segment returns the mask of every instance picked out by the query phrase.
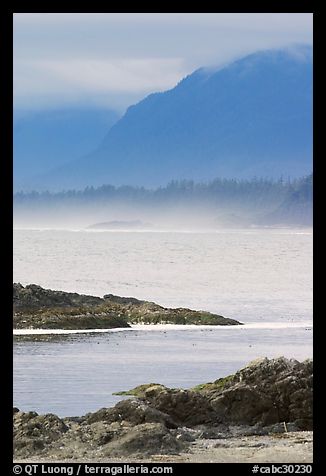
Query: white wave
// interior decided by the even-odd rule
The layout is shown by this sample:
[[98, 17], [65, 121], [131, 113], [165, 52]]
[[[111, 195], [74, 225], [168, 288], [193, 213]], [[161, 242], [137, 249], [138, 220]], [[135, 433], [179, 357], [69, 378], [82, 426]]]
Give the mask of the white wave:
[[62, 329], [13, 329], [13, 335], [48, 335], [69, 334], [78, 334], [99, 333], [118, 332], [125, 331], [129, 331], [134, 330], [131, 328], [113, 328], [108, 329], [76, 329], [72, 330]]
[[132, 329], [137, 330], [151, 330], [155, 331], [170, 330], [199, 330], [212, 329], [217, 330], [224, 329], [222, 330], [231, 329], [235, 330], [248, 329], [272, 329], [295, 328], [307, 328], [312, 329], [314, 323], [308, 322], [255, 322], [241, 325], [230, 325], [226, 326], [220, 325], [199, 325], [165, 324], [143, 324], [131, 325]]
[[133, 331], [173, 331], [180, 330], [178, 331], [187, 330], [219, 330], [221, 329], [226, 330], [235, 329], [239, 330], [248, 329], [273, 329], [296, 328], [305, 328], [312, 331], [313, 325], [312, 323], [293, 322], [289, 323], [270, 322], [264, 323], [258, 322], [256, 323], [245, 324], [240, 326], [236, 325], [230, 326], [198, 325], [157, 324], [141, 324], [133, 325], [128, 328], [95, 329], [76, 329], [72, 330], [60, 329], [13, 329], [13, 335], [47, 335], [70, 334], [108, 333], [112, 332]]
[[85, 230], [81, 228], [73, 228], [53, 227], [13, 227], [13, 231], [25, 231], [40, 232], [55, 231], [74, 232], [81, 232]]

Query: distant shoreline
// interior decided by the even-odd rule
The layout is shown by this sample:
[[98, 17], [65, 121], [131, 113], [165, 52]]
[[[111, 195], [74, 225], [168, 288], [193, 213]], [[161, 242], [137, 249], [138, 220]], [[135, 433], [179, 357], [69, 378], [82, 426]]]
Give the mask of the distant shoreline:
[[212, 228], [187, 228], [181, 229], [169, 228], [165, 228], [135, 229], [118, 228], [114, 229], [97, 229], [85, 227], [77, 227], [73, 228], [61, 227], [41, 227], [36, 225], [27, 227], [21, 226], [14, 226], [13, 231], [63, 231], [74, 232], [97, 233], [105, 233], [103, 232], [112, 233], [186, 233], [203, 234], [210, 233], [214, 234], [225, 233], [245, 233], [259, 231], [272, 231], [276, 230], [284, 231], [291, 230], [292, 234], [301, 234], [302, 232], [306, 234], [313, 234], [313, 226], [298, 225], [292, 226], [275, 225], [267, 226], [250, 226], [238, 228], [234, 227]]

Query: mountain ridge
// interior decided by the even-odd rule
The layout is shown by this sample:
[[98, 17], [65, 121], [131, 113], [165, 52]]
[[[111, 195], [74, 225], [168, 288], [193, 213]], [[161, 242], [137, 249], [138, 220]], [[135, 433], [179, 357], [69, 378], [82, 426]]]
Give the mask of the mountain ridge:
[[167, 91], [151, 94], [135, 105], [129, 107], [123, 117], [113, 125], [95, 151], [52, 173], [50, 183], [62, 188], [101, 184], [158, 186], [173, 179], [185, 179], [206, 180], [213, 176], [243, 178], [249, 178], [254, 176], [277, 177], [281, 175], [294, 177], [310, 174], [312, 167], [312, 49], [307, 46], [290, 50], [269, 50], [252, 54], [214, 70], [200, 68], [184, 78], [173, 88]]

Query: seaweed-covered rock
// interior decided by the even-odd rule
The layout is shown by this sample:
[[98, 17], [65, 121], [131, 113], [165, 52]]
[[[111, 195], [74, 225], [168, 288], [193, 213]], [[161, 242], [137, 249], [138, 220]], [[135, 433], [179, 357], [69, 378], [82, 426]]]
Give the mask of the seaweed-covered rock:
[[130, 327], [130, 324], [156, 324], [161, 323], [180, 324], [215, 325], [240, 325], [238, 321], [204, 311], [196, 311], [184, 308], [173, 309], [164, 307], [152, 302], [143, 301], [133, 298], [125, 298], [109, 294], [101, 298], [99, 297], [46, 289], [34, 284], [24, 286], [19, 283], [13, 283], [13, 309], [14, 313], [13, 320], [14, 328], [20, 329], [24, 328], [67, 329], [82, 329], [124, 327]]

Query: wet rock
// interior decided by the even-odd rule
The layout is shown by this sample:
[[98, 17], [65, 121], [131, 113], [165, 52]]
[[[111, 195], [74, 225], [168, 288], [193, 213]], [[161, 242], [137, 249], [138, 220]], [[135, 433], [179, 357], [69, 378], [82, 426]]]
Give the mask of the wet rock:
[[312, 361], [308, 360], [301, 363], [293, 359], [288, 359], [281, 357], [276, 359], [262, 359], [253, 362], [236, 373], [228, 387], [218, 392], [209, 394], [211, 405], [222, 420], [244, 424], [258, 424], [264, 426], [280, 422], [294, 422], [300, 430], [312, 430]]
[[218, 423], [217, 415], [207, 398], [199, 393], [190, 390], [176, 389], [170, 389], [159, 386], [148, 387], [144, 394], [144, 398], [149, 404], [151, 406], [171, 416], [173, 420], [180, 426], [187, 426], [192, 427], [200, 424], [211, 423]]
[[293, 359], [288, 359], [281, 357], [276, 359], [259, 359], [252, 362], [235, 374], [216, 381], [212, 383], [200, 385], [191, 390], [170, 389], [160, 385], [144, 385], [138, 395], [151, 406], [169, 415], [180, 426], [193, 427], [197, 425], [209, 424], [216, 427], [223, 422], [227, 424], [256, 425], [263, 427], [283, 422], [292, 423], [300, 430], [308, 430], [312, 428], [312, 360], [307, 360], [301, 363]]
[[125, 305], [131, 305], [129, 304], [136, 305], [141, 305], [146, 304], [146, 301], [141, 300], [131, 297], [122, 297], [111, 294], [107, 294], [103, 296], [103, 299]]
[[249, 423], [254, 424], [259, 421], [263, 426], [279, 420], [278, 419], [278, 412], [272, 398], [268, 396], [260, 394], [256, 389], [243, 385], [239, 385], [226, 390], [216, 398], [211, 401], [212, 406], [217, 414], [225, 421], [235, 422], [245, 424]]
[[13, 283], [13, 302], [14, 310], [23, 309], [35, 309], [55, 307], [71, 307], [83, 305], [96, 305], [102, 303], [102, 298], [86, 295], [81, 295], [77, 293], [73, 293], [61, 291], [55, 291], [43, 288], [40, 286], [35, 284], [31, 284], [24, 286], [19, 283]]
[[224, 424], [221, 424], [216, 426], [204, 425], [200, 425], [196, 427], [196, 431], [199, 432], [198, 438], [203, 439], [221, 439], [226, 438], [230, 435], [230, 431], [229, 426]]
[[120, 435], [129, 430], [131, 425], [125, 422], [125, 423], [114, 422], [110, 424], [103, 424], [103, 422], [97, 422], [91, 426], [92, 442], [96, 445], [103, 446], [115, 439], [119, 438]]
[[163, 389], [167, 387], [160, 384], [154, 383], [150, 383], [148, 384], [143, 384], [131, 389], [125, 391], [121, 391], [113, 393], [113, 395], [130, 396], [134, 396], [139, 397], [141, 398], [145, 396], [145, 392], [148, 391], [150, 392], [149, 388], [150, 390], [153, 386], [153, 391], [156, 391], [157, 388]]
[[201, 438], [202, 434], [201, 430], [184, 427], [182, 427], [175, 430], [174, 429], [171, 433], [175, 436], [177, 440], [184, 442], [194, 442], [197, 438]]
[[126, 430], [117, 438], [109, 442], [102, 450], [102, 455], [113, 456], [129, 456], [131, 455], [144, 457], [145, 456], [159, 454], [176, 454], [185, 449], [186, 447], [184, 443], [170, 432], [165, 426], [160, 423], [145, 423], [130, 428]]
[[132, 399], [128, 399], [117, 403], [114, 408], [104, 408], [94, 413], [85, 416], [85, 423], [90, 424], [101, 421], [104, 421], [108, 423], [127, 421], [133, 425], [137, 425], [145, 423], [160, 423], [169, 428], [177, 428], [177, 425], [169, 414], [147, 405], [143, 401]]
[[13, 304], [14, 316], [13, 320], [14, 328], [46, 328], [53, 329], [57, 328], [70, 329], [110, 328], [115, 327], [130, 327], [130, 323], [156, 324], [160, 323], [183, 324], [224, 325], [239, 325], [238, 321], [225, 318], [219, 315], [203, 311], [195, 311], [185, 308], [172, 309], [163, 307], [153, 302], [141, 301], [134, 298], [125, 298], [108, 294], [104, 298], [61, 291], [55, 291], [33, 284], [23, 286], [19, 283], [13, 283]]
[[60, 418], [53, 414], [39, 415], [35, 412], [14, 412], [14, 452], [21, 457], [24, 457], [41, 452], [47, 445], [51, 445], [54, 441], [58, 440], [69, 429]]

